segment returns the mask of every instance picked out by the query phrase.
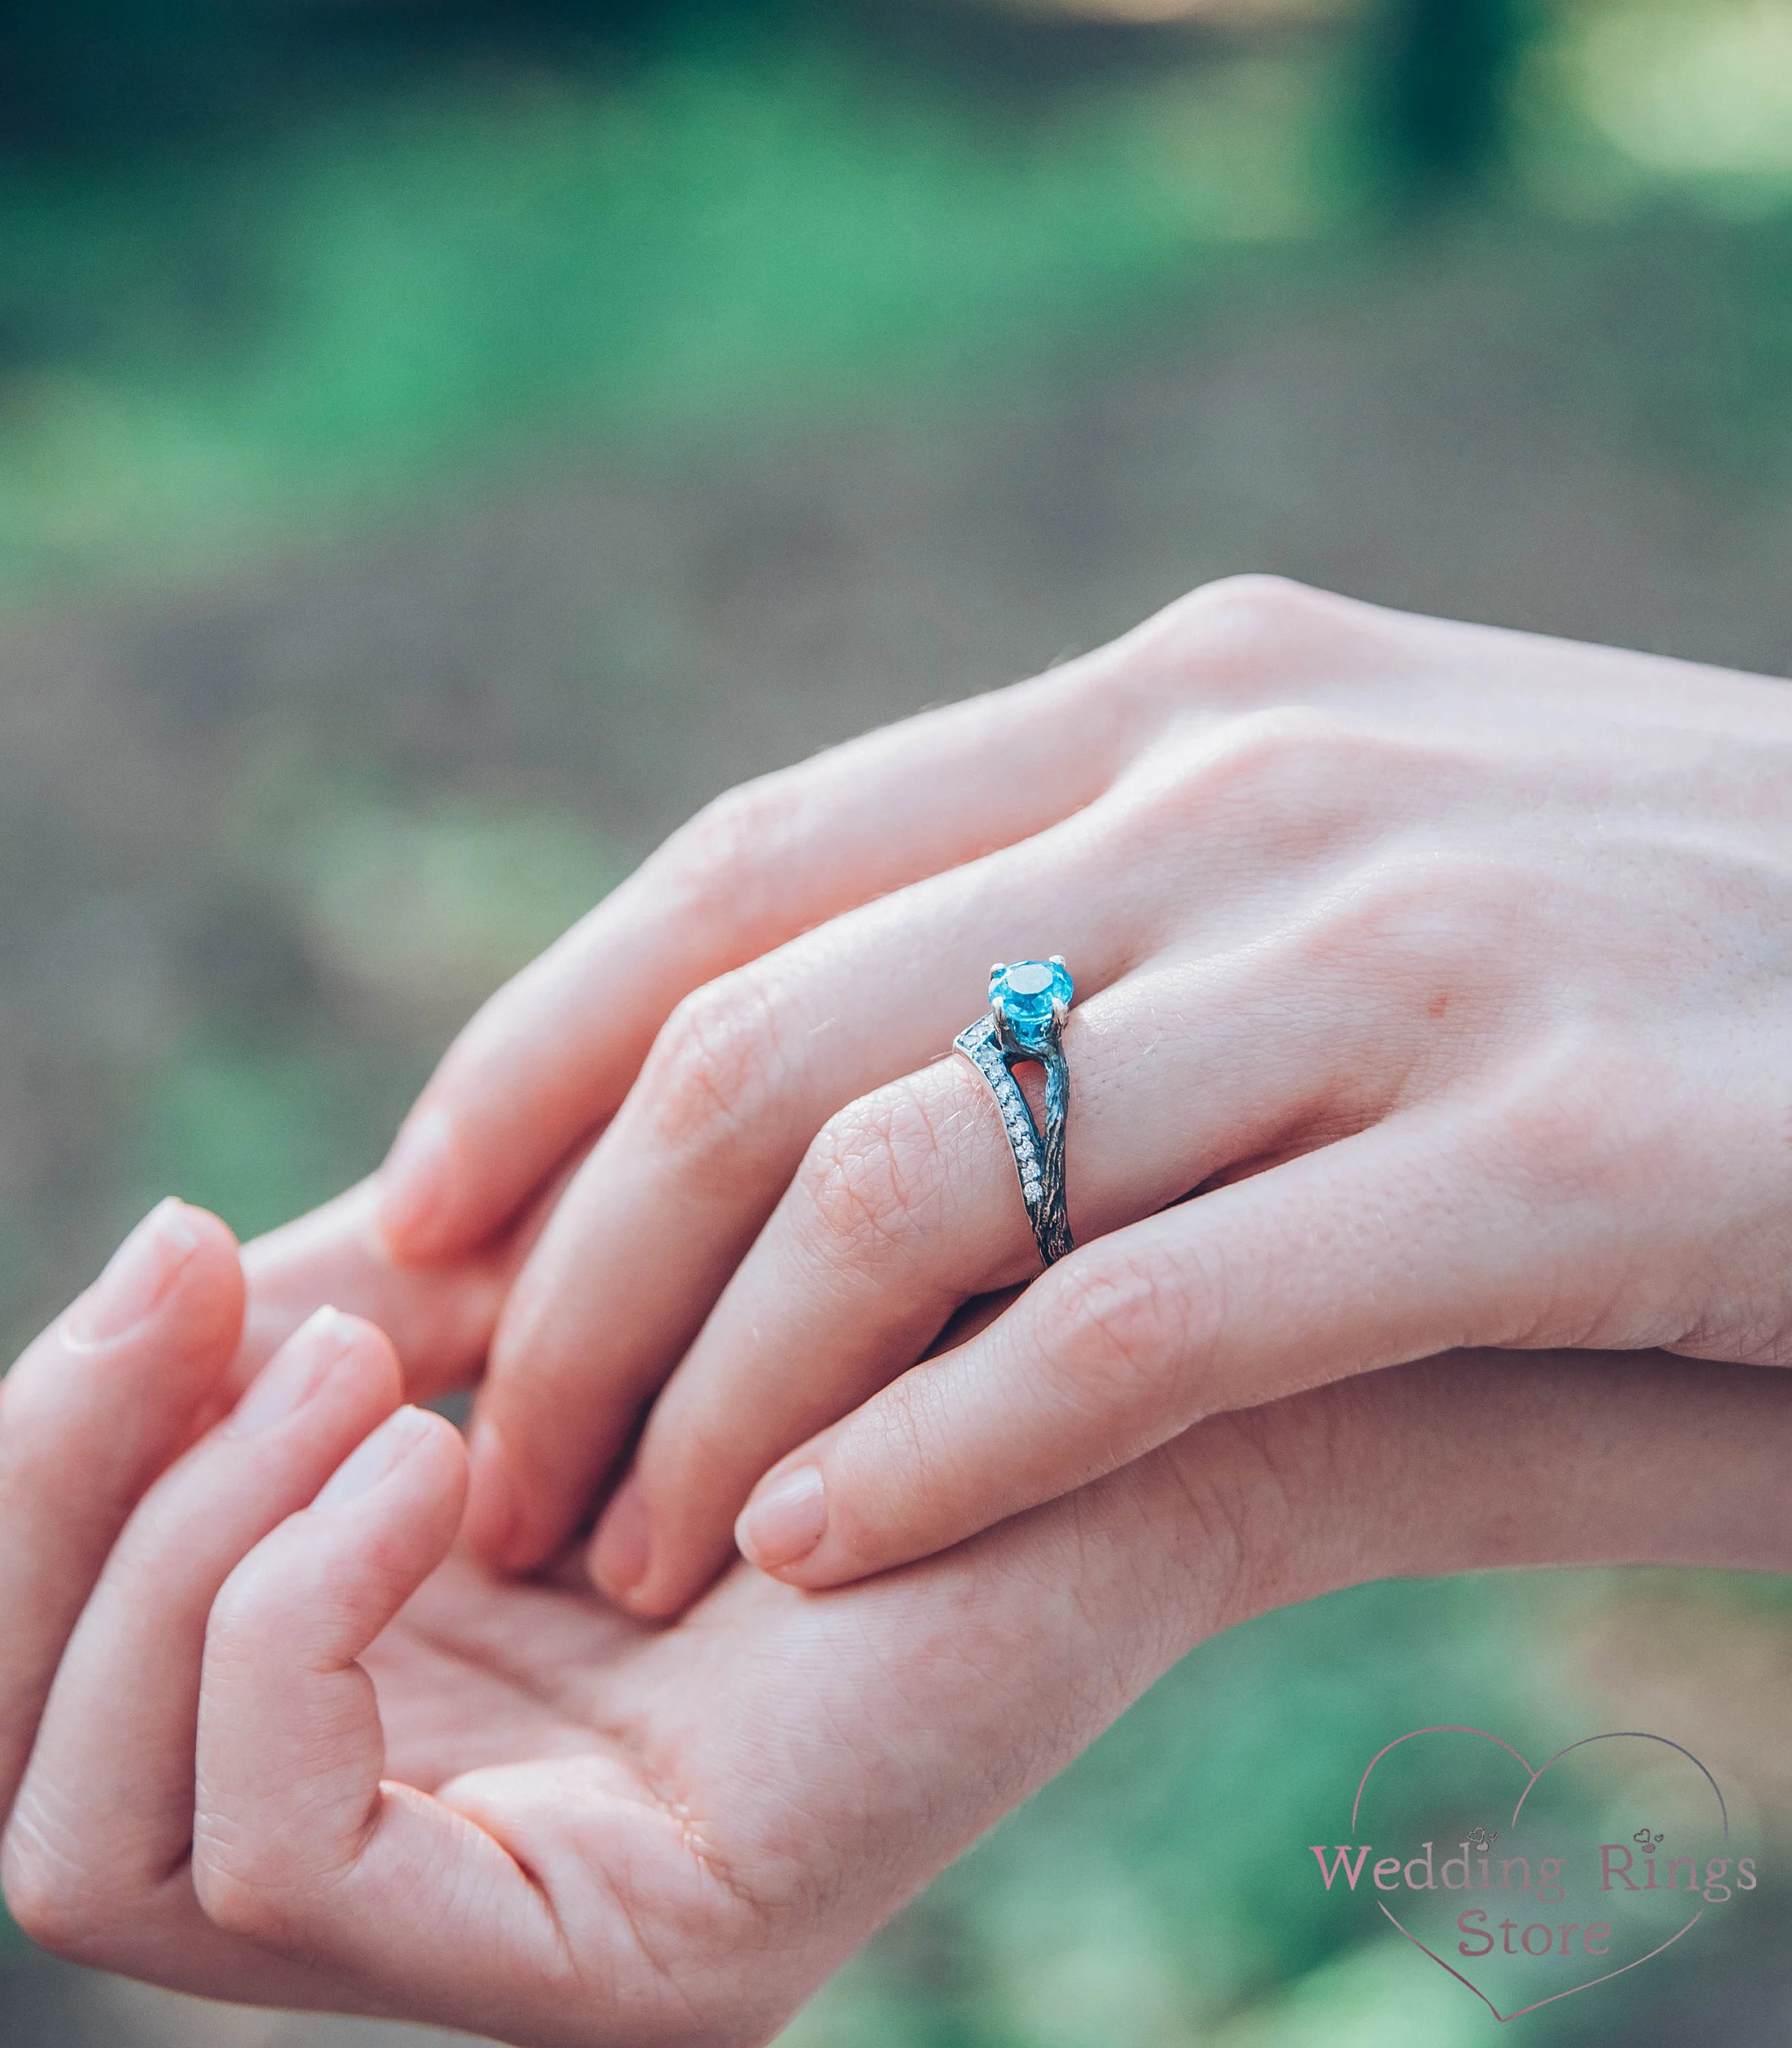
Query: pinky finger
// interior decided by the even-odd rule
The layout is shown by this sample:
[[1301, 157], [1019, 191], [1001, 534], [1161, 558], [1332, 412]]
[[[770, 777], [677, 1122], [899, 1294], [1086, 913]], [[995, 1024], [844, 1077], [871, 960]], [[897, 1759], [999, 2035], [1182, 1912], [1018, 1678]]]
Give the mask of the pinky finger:
[[[1212, 1414], [1270, 1401], [1317, 1384], [1457, 1348], [1523, 1341], [1541, 1277], [1538, 1233], [1484, 1178], [1438, 1173], [1440, 1146], [1426, 1119], [1394, 1119], [1096, 1240], [1045, 1274], [987, 1330], [912, 1369], [771, 1469], [758, 1484], [735, 1525], [738, 1545], [749, 1561], [795, 1585], [837, 1585], [934, 1553], [1128, 1463]], [[1592, 1246], [1574, 1247], [1557, 1220], [1550, 1250], [1597, 1280]]]
[[481, 1952], [538, 1949], [544, 1968], [552, 1961], [555, 1936], [542, 1902], [505, 1850], [468, 1820], [421, 1792], [385, 1781], [385, 1744], [373, 1682], [357, 1661], [448, 1552], [466, 1493], [465, 1453], [452, 1425], [419, 1409], [404, 1408], [367, 1437], [325, 1485], [312, 1507], [288, 1519], [243, 1561], [218, 1596], [208, 1633], [198, 1737], [193, 1878], [201, 1905], [212, 1922], [277, 1953], [303, 1957], [421, 2018], [464, 2016], [484, 2003], [468, 1975]]

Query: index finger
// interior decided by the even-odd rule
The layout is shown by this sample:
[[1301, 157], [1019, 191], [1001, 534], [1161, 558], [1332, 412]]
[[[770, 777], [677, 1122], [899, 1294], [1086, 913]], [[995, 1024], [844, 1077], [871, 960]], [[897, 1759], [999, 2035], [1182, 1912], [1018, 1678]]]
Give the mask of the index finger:
[[46, 1698], [69, 1637], [118, 1535], [144, 1491], [184, 1446], [231, 1359], [242, 1313], [242, 1285], [234, 1239], [216, 1218], [172, 1200], [161, 1204], [131, 1234], [93, 1289], [29, 1347], [0, 1387], [0, 1822], [10, 1815]]
[[[587, 917], [491, 999], [453, 1044], [409, 1115], [381, 1173], [380, 1228], [399, 1259], [440, 1260], [479, 1243], [619, 1106], [667, 1016], [695, 988], [858, 905], [1035, 834], [1100, 795], [1119, 766], [1131, 716], [1122, 695], [1090, 689], [1115, 652], [1110, 650], [1025, 685], [924, 715], [732, 791], [698, 815]], [[1076, 704], [1073, 743], [1066, 743], [1064, 712]]]

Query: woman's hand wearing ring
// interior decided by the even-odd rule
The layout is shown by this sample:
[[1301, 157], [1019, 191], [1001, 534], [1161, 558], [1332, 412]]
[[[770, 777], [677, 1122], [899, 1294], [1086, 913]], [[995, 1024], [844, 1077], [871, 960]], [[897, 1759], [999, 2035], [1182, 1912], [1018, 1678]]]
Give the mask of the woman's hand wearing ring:
[[[234, 1245], [216, 1220], [170, 1204], [0, 1385], [0, 1872], [14, 1915], [43, 1944], [77, 1960], [217, 1997], [427, 2020], [546, 2048], [612, 2042], [751, 2048], [930, 1875], [1059, 1767], [1193, 1641], [1270, 1606], [1384, 1573], [1546, 1562], [1683, 1561], [1773, 1570], [1786, 1565], [1792, 1379], [1662, 1360], [1457, 1358], [1360, 1380], [1213, 1422], [1093, 1487], [918, 1568], [816, 1602], [739, 1566], [681, 1626], [646, 1629], [619, 1616], [572, 1571], [550, 1584], [495, 1580], [447, 1549], [464, 1469], [454, 1433], [437, 1418], [402, 1410], [392, 1350], [366, 1323], [323, 1312], [280, 1348], [221, 1427], [198, 1428], [227, 1380], [243, 1297]], [[478, 1313], [482, 1279], [463, 1269], [410, 1303], [409, 1348]], [[293, 1294], [300, 1256], [291, 1238], [254, 1262]]]
[[[473, 1533], [488, 1556], [526, 1568], [564, 1539], [664, 1384], [594, 1551], [599, 1581], [644, 1614], [675, 1612], [726, 1560], [734, 1516], [766, 1469], [865, 1402], [872, 1404], [795, 1464], [810, 1471], [752, 1545], [792, 1576], [824, 1584], [931, 1550], [1135, 1456], [1208, 1413], [1456, 1345], [1643, 1347], [1778, 1361], [1792, 1331], [1792, 696], [1761, 679], [1390, 613], [1253, 580], [1198, 593], [1111, 649], [1041, 680], [866, 740], [741, 794], [682, 837], [487, 1010], [432, 1081], [390, 1174], [387, 1224], [401, 1253], [438, 1255], [478, 1237], [563, 1155], [611, 1119], [523, 1268], [495, 1340], [475, 1447]], [[913, 1367], [963, 1301], [1025, 1279], [1038, 1265], [999, 1121], [964, 1061], [926, 1065], [974, 1011], [989, 959], [1063, 952], [1080, 994], [1063, 1037], [1074, 1085], [1067, 1175], [1075, 1251], [971, 1344]]]

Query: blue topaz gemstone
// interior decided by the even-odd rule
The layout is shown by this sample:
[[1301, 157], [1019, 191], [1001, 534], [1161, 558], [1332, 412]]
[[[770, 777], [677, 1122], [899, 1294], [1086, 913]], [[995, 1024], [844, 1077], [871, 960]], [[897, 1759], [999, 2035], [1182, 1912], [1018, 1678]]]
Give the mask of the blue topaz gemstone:
[[1023, 960], [992, 969], [988, 991], [992, 1009], [1000, 1001], [1014, 1036], [1023, 1042], [1042, 1041], [1049, 1034], [1053, 1021], [1054, 1001], [1061, 1001], [1068, 1007], [1073, 997], [1072, 979], [1061, 960]]

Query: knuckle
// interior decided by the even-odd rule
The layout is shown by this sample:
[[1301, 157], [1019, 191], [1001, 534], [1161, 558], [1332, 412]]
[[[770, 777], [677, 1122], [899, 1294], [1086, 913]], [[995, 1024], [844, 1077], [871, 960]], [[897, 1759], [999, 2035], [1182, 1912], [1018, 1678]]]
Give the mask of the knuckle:
[[72, 1854], [55, 1848], [22, 1816], [16, 1821], [0, 1860], [0, 1891], [15, 1925], [37, 1946], [66, 1961], [92, 1961], [103, 1952], [121, 1908], [114, 1884]]
[[207, 1620], [204, 1639], [205, 1667], [209, 1678], [221, 1671], [250, 1670], [267, 1648], [266, 1603], [262, 1588], [262, 1561], [251, 1555], [235, 1569], [216, 1596]]
[[241, 1866], [239, 1859], [220, 1853], [218, 1844], [202, 1829], [196, 1830], [192, 1869], [194, 1890], [202, 1911], [213, 1926], [274, 1952], [290, 1951], [304, 1945], [304, 1928], [287, 1888]]
[[1161, 653], [1183, 678], [1206, 692], [1217, 687], [1250, 690], [1304, 672], [1354, 623], [1358, 607], [1343, 599], [1279, 576], [1255, 572], [1228, 576], [1200, 587], [1168, 607], [1155, 623]]
[[234, 1566], [216, 1593], [208, 1613], [204, 1633], [204, 1662], [208, 1675], [227, 1664], [251, 1670], [273, 1643], [291, 1644], [295, 1617], [316, 1585], [317, 1573], [301, 1547], [283, 1538], [277, 1530], [273, 1538], [250, 1551]]
[[920, 1222], [940, 1197], [944, 1132], [932, 1108], [912, 1079], [906, 1078], [863, 1099], [829, 1120], [809, 1148], [799, 1179], [811, 1215], [832, 1256], [847, 1263], [873, 1259]]
[[1178, 1485], [1200, 1535], [1203, 1553], [1218, 1577], [1220, 1614], [1235, 1621], [1310, 1594], [1312, 1503], [1331, 1500], [1351, 1477], [1331, 1462], [1326, 1421], [1331, 1404], [1323, 1401], [1276, 1404], [1266, 1409], [1237, 1409], [1217, 1416], [1201, 1433], [1206, 1455], [1173, 1461]]
[[1639, 1185], [1670, 1184], [1684, 1162], [1676, 1158], [1673, 1119], [1658, 1114], [1658, 1107], [1671, 1096], [1671, 1077], [1652, 1072], [1602, 1032], [1578, 1023], [1565, 1027], [1530, 1050], [1517, 1071], [1491, 1090], [1471, 1125], [1468, 1146], [1528, 1207], [1570, 1204], [1633, 1190]]
[[652, 863], [677, 916], [735, 929], [751, 923], [769, 908], [770, 879], [777, 871], [777, 855], [789, 838], [803, 809], [798, 771], [784, 769], [731, 789], [712, 801], [669, 839]]
[[1311, 704], [1284, 701], [1243, 711], [1154, 755], [1119, 787], [1123, 829], [1142, 835], [1148, 844], [1233, 837], [1255, 844], [1270, 836], [1280, 857], [1338, 848], [1387, 832], [1391, 787], [1412, 782], [1413, 748], [1405, 742]]
[[344, 1910], [339, 1887], [351, 1867], [352, 1856], [320, 1859], [301, 1844], [313, 1820], [339, 1818], [327, 1792], [320, 1790], [281, 1821], [271, 1824], [263, 1813], [218, 1804], [202, 1794], [194, 1821], [189, 1868], [193, 1891], [200, 1909], [212, 1926], [277, 1953], [316, 1952]]
[[671, 1150], [710, 1156], [730, 1149], [762, 1121], [777, 1096], [779, 1067], [775, 1010], [758, 976], [750, 970], [739, 970], [702, 987], [684, 999], [663, 1026], [641, 1078], [640, 1085], [656, 1136]]
[[1379, 750], [1371, 735], [1354, 730], [1331, 714], [1313, 705], [1286, 702], [1257, 709], [1230, 720], [1219, 731], [1190, 768], [1191, 794], [1204, 803], [1231, 798], [1259, 809], [1266, 805], [1309, 804]]
[[1147, 1263], [1111, 1258], [1072, 1259], [1056, 1270], [1049, 1312], [1059, 1332], [1044, 1360], [1061, 1397], [1078, 1413], [1095, 1417], [1129, 1437], [1141, 1428], [1154, 1434], [1166, 1418], [1178, 1418], [1188, 1398], [1190, 1361], [1204, 1350], [1200, 1305]]
[[1355, 867], [1322, 901], [1301, 934], [1301, 950], [1313, 964], [1330, 968], [1352, 960], [1371, 960], [1379, 972], [1404, 959], [1425, 979], [1478, 964], [1477, 983], [1499, 961], [1526, 958], [1535, 928], [1538, 894], [1535, 877], [1520, 875], [1501, 861], [1406, 844], [1379, 851]]
[[1218, 630], [1230, 630], [1259, 639], [1283, 635], [1309, 618], [1315, 607], [1336, 602], [1324, 593], [1294, 579], [1272, 572], [1245, 571], [1213, 579], [1188, 592], [1169, 607], [1191, 630], [1210, 635]]

